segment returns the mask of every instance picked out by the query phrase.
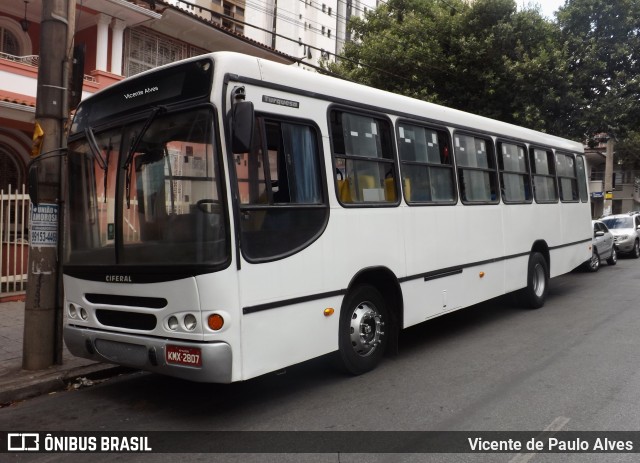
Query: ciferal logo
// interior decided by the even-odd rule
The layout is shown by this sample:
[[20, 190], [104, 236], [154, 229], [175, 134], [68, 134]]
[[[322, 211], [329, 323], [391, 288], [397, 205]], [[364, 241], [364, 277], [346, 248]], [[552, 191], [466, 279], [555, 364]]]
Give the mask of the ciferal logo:
[[132, 279], [130, 275], [106, 275], [106, 282], [123, 283], [132, 283]]
[[40, 437], [38, 433], [8, 433], [8, 440], [7, 451], [39, 451], [39, 443]]

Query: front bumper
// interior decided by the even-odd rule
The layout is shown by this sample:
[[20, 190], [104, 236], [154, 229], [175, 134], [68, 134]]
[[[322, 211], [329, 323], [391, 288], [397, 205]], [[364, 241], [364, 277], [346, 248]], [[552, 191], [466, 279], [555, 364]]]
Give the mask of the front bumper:
[[616, 237], [614, 237], [614, 244], [619, 252], [626, 253], [632, 252], [634, 248], [635, 241], [635, 237], [630, 237], [626, 239], [622, 240]]
[[[200, 343], [165, 339], [97, 330], [69, 325], [64, 325], [64, 340], [67, 347], [73, 355], [98, 361], [112, 363], [128, 367], [145, 370], [198, 382], [223, 383], [230, 383], [232, 376], [232, 353], [230, 345], [224, 342]], [[183, 347], [200, 348], [202, 358], [202, 367], [196, 367], [170, 364], [166, 363], [166, 348], [169, 344]]]

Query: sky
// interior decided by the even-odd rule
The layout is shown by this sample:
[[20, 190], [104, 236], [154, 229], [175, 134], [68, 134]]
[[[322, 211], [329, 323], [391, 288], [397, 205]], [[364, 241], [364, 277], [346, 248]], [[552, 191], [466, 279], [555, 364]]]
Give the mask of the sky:
[[564, 5], [565, 0], [516, 0], [519, 5], [531, 3], [532, 4], [538, 4], [541, 6], [541, 10], [542, 14], [550, 19], [555, 19], [554, 13], [556, 12], [558, 8]]

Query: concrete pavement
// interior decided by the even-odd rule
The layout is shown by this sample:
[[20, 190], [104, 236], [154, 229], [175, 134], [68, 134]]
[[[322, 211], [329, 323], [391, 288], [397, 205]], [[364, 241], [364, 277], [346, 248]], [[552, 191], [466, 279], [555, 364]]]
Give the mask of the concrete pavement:
[[63, 353], [63, 365], [54, 365], [46, 369], [37, 371], [22, 370], [22, 359], [24, 324], [24, 313], [25, 303], [21, 301], [0, 302], [0, 407], [5, 406], [10, 403], [48, 393], [59, 391], [74, 385], [85, 385], [90, 383], [81, 379], [95, 380], [115, 375], [128, 370], [118, 366], [93, 361], [72, 356], [65, 347]]

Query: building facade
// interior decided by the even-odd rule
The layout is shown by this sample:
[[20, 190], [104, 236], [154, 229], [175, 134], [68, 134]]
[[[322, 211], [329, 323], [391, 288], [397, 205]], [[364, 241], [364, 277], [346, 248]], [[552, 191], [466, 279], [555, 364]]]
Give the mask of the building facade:
[[[285, 63], [295, 63], [293, 58], [243, 35], [243, 28], [232, 28], [218, 12], [231, 8], [232, 14], [241, 14], [243, 0], [236, 0], [232, 3], [221, 3], [217, 9], [202, 10], [188, 2], [173, 2], [129, 0], [84, 0], [76, 3], [74, 45], [85, 45], [83, 96], [93, 93], [126, 77], [163, 64], [211, 51], [236, 51]], [[26, 170], [30, 157], [34, 127], [40, 42], [40, 25], [43, 0], [11, 1], [0, 3], [0, 134], [0, 190], [7, 191], [10, 184], [15, 189], [26, 182]]]
[[345, 42], [350, 39], [347, 23], [353, 16], [364, 17], [365, 13], [375, 8], [378, 0], [202, 0], [192, 0], [196, 8], [206, 8], [218, 11], [222, 8], [224, 15], [221, 20], [223, 25], [241, 31], [247, 37], [288, 55], [298, 58], [299, 63], [317, 66], [321, 60], [335, 60], [340, 54]]
[[[640, 171], [627, 170], [621, 165], [614, 163], [611, 178], [612, 190], [610, 191], [611, 197], [611, 214], [619, 214], [640, 210]], [[607, 156], [606, 151], [606, 140], [602, 139], [594, 146], [585, 146], [585, 153], [587, 161], [587, 172], [590, 180], [589, 189], [591, 197], [591, 206], [592, 218], [596, 219], [605, 215], [605, 201], [607, 194], [605, 190], [605, 170]]]

